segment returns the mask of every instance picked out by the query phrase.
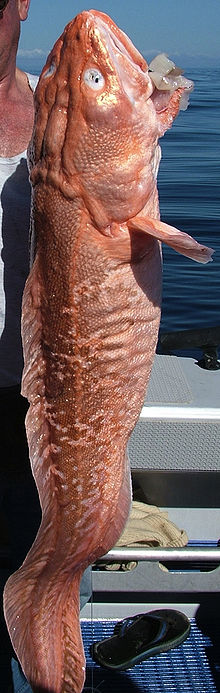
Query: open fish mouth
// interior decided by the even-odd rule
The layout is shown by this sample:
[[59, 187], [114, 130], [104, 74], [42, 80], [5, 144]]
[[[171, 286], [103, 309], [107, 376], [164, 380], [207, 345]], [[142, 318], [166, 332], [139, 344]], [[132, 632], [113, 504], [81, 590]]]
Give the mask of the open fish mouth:
[[85, 16], [86, 24], [89, 33], [92, 29], [95, 37], [99, 40], [105, 41], [107, 49], [108, 51], [110, 46], [110, 54], [123, 54], [147, 75], [148, 67], [146, 60], [134, 45], [128, 36], [112, 22], [108, 16], [104, 13], [91, 10], [88, 12], [83, 12], [81, 16]]
[[183, 70], [176, 66], [174, 62], [164, 53], [159, 54], [148, 64], [144, 58], [126, 34], [115, 25], [109, 21], [109, 19], [104, 13], [94, 13], [91, 11], [83, 14], [87, 15], [86, 22], [91, 41], [91, 31], [93, 35], [93, 43], [97, 42], [97, 46], [102, 47], [102, 51], [110, 58], [115, 67], [130, 101], [134, 103], [138, 97], [144, 93], [146, 99], [151, 97], [156, 111], [161, 112], [167, 108], [172, 94], [180, 88], [182, 93], [179, 105], [179, 110], [186, 110], [189, 102], [189, 97], [194, 85], [192, 81], [183, 76]]
[[154, 86], [149, 75], [147, 62], [126, 34], [114, 24], [107, 15], [101, 12], [92, 10], [88, 11], [83, 11], [80, 16], [75, 19], [79, 22], [78, 29], [79, 36], [88, 55], [92, 51], [95, 65], [97, 61], [104, 66], [104, 71], [108, 74], [108, 78], [112, 78], [112, 87], [115, 83], [113, 79], [114, 72], [119, 80], [121, 87], [133, 104], [141, 95], [149, 98], [154, 90]]
[[[125, 33], [109, 20], [108, 16], [101, 12], [95, 12], [91, 11], [82, 13], [88, 34], [88, 39], [104, 54], [109, 63], [109, 57], [117, 70], [124, 88], [131, 101], [135, 101], [139, 94], [145, 93], [145, 98], [151, 97], [157, 112], [165, 110], [174, 91], [181, 88], [182, 92], [179, 106], [180, 110], [186, 110], [189, 102], [189, 96], [194, 86], [193, 82], [185, 77], [181, 68], [177, 67], [173, 61], [169, 59], [165, 53], [158, 54], [148, 65], [145, 59]], [[140, 86], [137, 91], [138, 82]]]
[[186, 110], [188, 106], [189, 96], [194, 86], [192, 81], [183, 76], [183, 70], [176, 66], [174, 62], [168, 58], [166, 54], [162, 53], [157, 55], [150, 63], [148, 69], [148, 73], [154, 88], [152, 96], [152, 100], [157, 111], [161, 111], [167, 108], [167, 107], [171, 94], [178, 89], [182, 89], [182, 95], [180, 101], [180, 110]]

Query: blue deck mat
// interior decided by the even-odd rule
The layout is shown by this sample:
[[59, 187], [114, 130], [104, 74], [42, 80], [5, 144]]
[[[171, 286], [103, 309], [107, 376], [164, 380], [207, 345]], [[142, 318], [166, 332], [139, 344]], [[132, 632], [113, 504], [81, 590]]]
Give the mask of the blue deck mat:
[[87, 664], [87, 674], [84, 692], [105, 693], [220, 693], [220, 636], [218, 628], [206, 629], [206, 635], [203, 634], [196, 624], [195, 619], [191, 619], [191, 633], [187, 640], [180, 646], [160, 655], [154, 656], [130, 669], [124, 672], [112, 672], [101, 667], [92, 660], [89, 650], [91, 643], [111, 636], [113, 632], [115, 621], [82, 621], [81, 625]]

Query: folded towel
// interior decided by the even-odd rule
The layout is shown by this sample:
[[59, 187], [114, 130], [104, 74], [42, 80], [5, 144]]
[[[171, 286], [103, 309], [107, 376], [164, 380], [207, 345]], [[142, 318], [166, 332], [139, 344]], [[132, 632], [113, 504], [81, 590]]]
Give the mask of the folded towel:
[[124, 530], [116, 545], [118, 547], [161, 547], [178, 547], [185, 546], [188, 542], [188, 538], [186, 533], [183, 529], [179, 529], [169, 518], [167, 512], [161, 510], [156, 506], [148, 505], [142, 502], [133, 501], [130, 515]]

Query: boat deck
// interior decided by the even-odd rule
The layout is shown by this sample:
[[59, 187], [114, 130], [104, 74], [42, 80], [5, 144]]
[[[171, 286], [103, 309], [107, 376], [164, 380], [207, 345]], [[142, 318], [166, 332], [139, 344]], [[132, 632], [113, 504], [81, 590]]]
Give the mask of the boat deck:
[[191, 622], [191, 633], [185, 642], [180, 646], [166, 653], [162, 653], [147, 660], [126, 671], [115, 673], [98, 666], [91, 658], [89, 650], [91, 642], [112, 636], [115, 621], [107, 620], [82, 621], [82, 630], [87, 662], [87, 674], [85, 688], [86, 692], [107, 693], [217, 693], [220, 689], [220, 630], [217, 624], [201, 625], [192, 617]]

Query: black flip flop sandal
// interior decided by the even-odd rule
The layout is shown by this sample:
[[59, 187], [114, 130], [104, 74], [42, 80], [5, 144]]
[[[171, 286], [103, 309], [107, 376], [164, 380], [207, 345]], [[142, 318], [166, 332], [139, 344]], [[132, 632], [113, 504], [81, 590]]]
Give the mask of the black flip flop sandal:
[[113, 670], [123, 670], [128, 669], [140, 662], [152, 656], [169, 650], [183, 643], [190, 633], [190, 623], [186, 615], [178, 611], [170, 609], [162, 609], [124, 619], [116, 624], [113, 636], [109, 638], [93, 643], [90, 648], [90, 652], [93, 659], [103, 667]]

